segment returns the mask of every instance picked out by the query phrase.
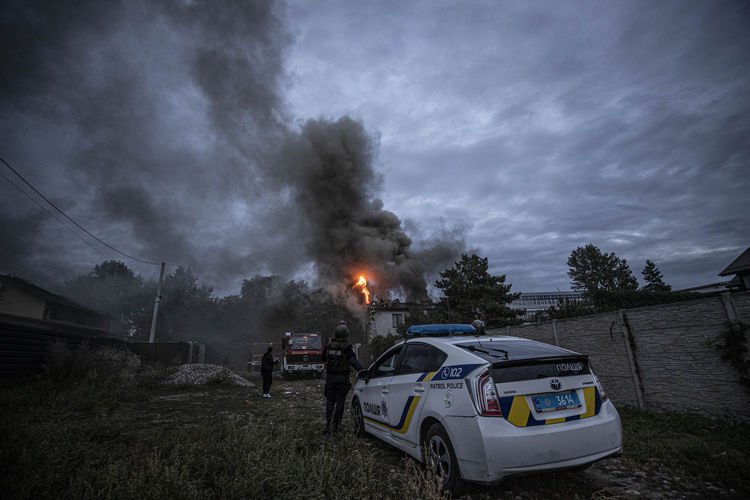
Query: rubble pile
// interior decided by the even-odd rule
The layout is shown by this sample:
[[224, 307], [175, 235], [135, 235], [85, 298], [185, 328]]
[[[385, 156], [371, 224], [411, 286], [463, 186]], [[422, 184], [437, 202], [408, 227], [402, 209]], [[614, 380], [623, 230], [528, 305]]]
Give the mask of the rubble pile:
[[225, 367], [209, 364], [186, 364], [180, 366], [175, 372], [171, 374], [165, 382], [166, 384], [181, 385], [201, 385], [209, 383], [217, 383], [250, 387], [254, 387], [255, 385]]

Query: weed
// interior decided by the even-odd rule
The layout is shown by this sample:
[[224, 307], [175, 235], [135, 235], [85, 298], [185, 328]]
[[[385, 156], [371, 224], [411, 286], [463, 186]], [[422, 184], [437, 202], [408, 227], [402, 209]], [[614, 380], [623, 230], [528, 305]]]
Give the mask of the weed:
[[[0, 391], [0, 401], [6, 409], [0, 416], [0, 423], [6, 431], [0, 441], [0, 460], [9, 466], [0, 471], [0, 489], [11, 498], [288, 498], [401, 498], [404, 494], [416, 498], [444, 498], [435, 481], [411, 460], [403, 459], [398, 467], [385, 467], [380, 456], [372, 453], [371, 444], [342, 432], [337, 439], [324, 439], [319, 429], [310, 425], [311, 410], [282, 412], [262, 404], [256, 413], [240, 418], [223, 418], [217, 415], [199, 425], [178, 425], [167, 420], [162, 412], [155, 413], [159, 420], [142, 420], [138, 398], [121, 398], [126, 393], [120, 388], [114, 401], [109, 394], [113, 389], [103, 377], [87, 377], [74, 381], [66, 377], [67, 381], [38, 380], [21, 387], [7, 387]], [[135, 386], [143, 401], [156, 390]], [[214, 386], [214, 390], [239, 394], [242, 389]]]
[[[91, 377], [78, 367], [58, 379], [39, 379], [0, 387], [0, 463], [0, 490], [6, 498], [184, 498], [189, 499], [238, 498], [385, 499], [392, 498], [445, 499], [433, 477], [420, 464], [375, 439], [357, 439], [345, 433], [326, 439], [322, 434], [323, 405], [320, 381], [291, 381], [274, 384], [274, 399], [261, 399], [255, 390], [219, 384], [179, 390], [154, 383], [166, 371], [142, 366], [131, 377], [116, 375]], [[750, 435], [741, 425], [734, 426], [695, 415], [649, 413], [627, 408], [622, 409], [625, 449], [622, 459], [602, 463], [617, 468], [621, 476], [637, 472], [656, 478], [650, 484], [661, 485], [660, 474], [684, 478], [690, 495], [708, 484], [737, 496], [750, 495], [746, 473], [750, 468]], [[470, 486], [471, 498], [542, 498], [554, 492], [565, 498], [588, 498], [602, 487], [583, 474], [559, 473], [513, 478], [496, 487]], [[132, 370], [126, 362], [118, 364], [124, 370]]]
[[706, 483], [720, 484], [724, 487], [750, 493], [750, 488], [746, 475], [750, 467], [750, 434], [745, 426], [710, 419], [697, 414], [644, 412], [629, 408], [621, 408], [620, 412], [623, 422], [625, 449], [623, 460], [632, 464], [650, 464], [661, 470], [665, 470]]
[[750, 360], [746, 359], [748, 349], [747, 345], [748, 341], [747, 336], [748, 325], [738, 321], [733, 322], [728, 322], [725, 329], [721, 332], [718, 339], [708, 343], [721, 353], [722, 360], [729, 361], [738, 373], [740, 378], [740, 382], [746, 389], [750, 390]]

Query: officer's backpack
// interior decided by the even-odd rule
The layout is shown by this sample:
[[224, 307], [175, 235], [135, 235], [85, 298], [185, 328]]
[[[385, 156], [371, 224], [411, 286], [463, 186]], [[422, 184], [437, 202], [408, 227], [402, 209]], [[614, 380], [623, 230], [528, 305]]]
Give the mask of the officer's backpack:
[[328, 345], [326, 353], [327, 369], [330, 372], [335, 372], [344, 373], [349, 371], [349, 361], [347, 355], [347, 351], [349, 347], [349, 343], [342, 339], [335, 339]]

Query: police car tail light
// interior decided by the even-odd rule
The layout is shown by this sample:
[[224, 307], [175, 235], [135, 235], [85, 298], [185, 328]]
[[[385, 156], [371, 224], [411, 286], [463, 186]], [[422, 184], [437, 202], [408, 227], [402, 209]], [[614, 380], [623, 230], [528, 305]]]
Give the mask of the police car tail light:
[[593, 366], [590, 366], [591, 372], [593, 376], [596, 386], [598, 390], [601, 401], [603, 402], [608, 400], [608, 397], [603, 385], [593, 369]]
[[479, 375], [476, 382], [477, 392], [477, 397], [480, 415], [485, 416], [502, 416], [502, 412], [493, 379], [490, 375], [489, 370], [488, 370]]

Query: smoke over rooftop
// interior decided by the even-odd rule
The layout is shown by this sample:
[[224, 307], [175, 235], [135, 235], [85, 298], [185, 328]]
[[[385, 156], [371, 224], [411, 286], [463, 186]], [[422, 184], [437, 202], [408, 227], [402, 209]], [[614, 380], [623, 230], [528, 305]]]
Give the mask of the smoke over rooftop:
[[432, 265], [453, 257], [461, 245], [455, 243], [431, 245], [429, 250], [418, 252], [412, 250], [412, 240], [406, 233], [399, 218], [393, 213], [384, 209], [382, 201], [375, 196], [383, 183], [372, 167], [377, 148], [376, 140], [367, 133], [361, 123], [345, 116], [335, 121], [313, 120], [304, 124], [300, 133], [290, 135], [282, 150], [281, 165], [272, 171], [280, 181], [290, 188], [290, 201], [304, 220], [304, 244], [315, 263], [318, 274], [325, 286], [348, 285], [360, 274], [365, 274], [381, 297], [391, 291], [411, 301], [427, 301], [427, 291], [424, 273]]

